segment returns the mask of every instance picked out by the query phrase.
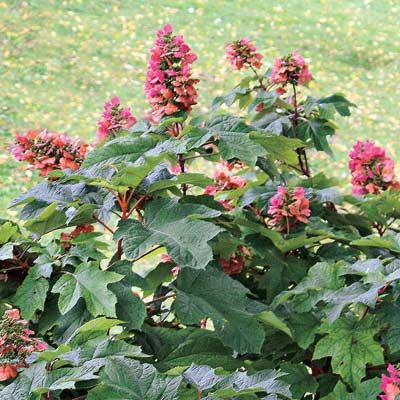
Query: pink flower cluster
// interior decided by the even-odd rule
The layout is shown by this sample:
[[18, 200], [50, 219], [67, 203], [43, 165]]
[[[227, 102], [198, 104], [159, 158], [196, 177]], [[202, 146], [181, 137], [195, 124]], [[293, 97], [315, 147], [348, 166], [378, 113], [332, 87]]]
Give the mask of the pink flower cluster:
[[5, 315], [0, 322], [0, 381], [4, 381], [17, 376], [18, 370], [20, 368], [28, 367], [25, 361], [27, 356], [36, 351], [42, 351], [47, 349], [47, 344], [39, 339], [31, 336], [35, 334], [35, 332], [26, 327], [30, 323], [26, 320], [22, 320], [18, 309], [12, 309], [5, 312]]
[[[207, 186], [204, 191], [204, 195], [205, 194], [213, 196], [218, 192], [226, 190], [232, 190], [244, 187], [247, 183], [246, 179], [236, 175], [232, 175], [232, 171], [238, 168], [236, 163], [229, 163], [225, 161], [220, 164], [214, 173], [214, 177], [216, 184]], [[227, 210], [230, 211], [234, 208], [233, 207], [228, 200], [220, 200], [221, 205]]]
[[263, 65], [261, 61], [263, 57], [260, 53], [257, 52], [257, 48], [252, 44], [248, 38], [243, 38], [233, 42], [226, 45], [226, 56], [228, 60], [235, 69], [239, 70], [243, 68], [248, 68], [250, 67], [258, 69]]
[[45, 176], [54, 170], [67, 168], [75, 170], [79, 168], [85, 157], [87, 152], [87, 145], [78, 140], [74, 140], [65, 134], [52, 133], [47, 130], [41, 131], [31, 130], [24, 134], [18, 132], [15, 136], [16, 141], [10, 148], [12, 155], [19, 161], [26, 161], [31, 164], [31, 167], [39, 170], [41, 176]]
[[240, 273], [243, 269], [245, 260], [245, 256], [250, 256], [250, 252], [248, 248], [243, 246], [239, 249], [239, 251], [233, 253], [229, 259], [220, 259], [220, 264], [224, 271], [226, 275], [235, 275]]
[[395, 400], [400, 393], [400, 371], [396, 367], [391, 364], [389, 364], [387, 369], [389, 376], [382, 374], [381, 379], [381, 383], [380, 388], [383, 390], [384, 394], [380, 395], [380, 400]]
[[104, 107], [102, 117], [97, 123], [98, 127], [97, 136], [98, 143], [102, 141], [110, 135], [113, 135], [117, 132], [122, 129], [128, 129], [137, 122], [136, 118], [132, 114], [130, 108], [126, 107], [122, 109], [119, 97], [114, 97], [104, 103]]
[[191, 78], [191, 65], [198, 57], [190, 51], [190, 47], [185, 43], [182, 35], [172, 35], [173, 27], [169, 24], [158, 31], [155, 45], [151, 51], [151, 58], [148, 66], [147, 79], [145, 85], [145, 93], [153, 108], [156, 115], [170, 115], [180, 111], [188, 112], [196, 104], [197, 92], [195, 86], [200, 80]]
[[369, 193], [377, 194], [389, 188], [398, 188], [400, 184], [396, 181], [393, 160], [387, 156], [384, 149], [367, 140], [364, 142], [357, 140], [349, 154], [349, 167], [352, 178], [351, 182], [353, 186], [352, 191], [354, 195], [363, 195]]
[[299, 223], [308, 224], [308, 218], [311, 214], [309, 206], [310, 205], [309, 201], [305, 196], [305, 191], [303, 187], [295, 187], [292, 192], [283, 186], [279, 186], [275, 195], [270, 199], [270, 203], [268, 213], [272, 218], [269, 225], [278, 227], [278, 231], [285, 231], [288, 233], [292, 228], [297, 227]]
[[312, 80], [312, 76], [304, 59], [300, 54], [299, 50], [297, 49], [282, 58], [275, 59], [270, 79], [271, 84], [279, 85], [278, 93], [282, 94], [286, 92], [285, 88], [288, 84], [295, 85], [301, 85], [305, 86]]

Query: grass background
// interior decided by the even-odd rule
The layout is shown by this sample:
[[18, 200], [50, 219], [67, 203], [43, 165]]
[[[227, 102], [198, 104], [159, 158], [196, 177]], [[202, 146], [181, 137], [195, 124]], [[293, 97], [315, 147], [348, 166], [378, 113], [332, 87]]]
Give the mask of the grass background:
[[398, 0], [289, 0], [282, 2], [267, 0], [170, 0], [166, 1], [112, 0], [38, 0], [24, 1], [0, 0], [0, 216], [16, 212], [5, 209], [10, 199], [33, 184], [36, 176], [23, 163], [19, 164], [10, 158], [7, 149], [16, 130], [47, 128], [93, 141], [96, 131], [96, 121], [101, 113], [103, 102], [113, 95], [119, 95], [124, 103], [132, 107], [133, 114], [140, 117], [148, 107], [143, 92], [146, 67], [156, 30], [165, 23], [171, 22], [199, 56], [195, 72], [201, 79], [199, 86], [200, 96], [197, 111], [205, 111], [214, 97], [227, 91], [242, 75], [231, 70], [224, 57], [224, 47], [227, 42], [245, 36], [250, 37], [264, 55], [266, 65], [271, 64], [274, 57], [298, 47], [307, 59], [315, 79], [308, 90], [320, 96], [340, 91], [359, 106], [351, 118], [338, 122], [341, 128], [338, 136], [333, 140], [336, 157], [332, 160], [320, 154], [314, 157], [316, 163], [331, 173], [342, 178], [344, 185], [348, 184], [346, 174], [347, 153], [352, 143], [358, 138], [370, 138], [385, 146], [393, 157], [400, 158], [400, 149], [398, 145], [400, 80], [398, 19], [400, 4]]

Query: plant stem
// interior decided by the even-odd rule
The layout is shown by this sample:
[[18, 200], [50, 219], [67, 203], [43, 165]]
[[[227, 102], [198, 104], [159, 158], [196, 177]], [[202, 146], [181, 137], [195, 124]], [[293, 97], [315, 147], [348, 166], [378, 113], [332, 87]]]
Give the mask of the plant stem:
[[[128, 202], [126, 197], [126, 193], [125, 192], [122, 196], [118, 196], [117, 200], [121, 208], [121, 219], [125, 221], [128, 217]], [[117, 251], [117, 259], [120, 260], [122, 259], [123, 251], [123, 240], [122, 238], [118, 240]]]
[[175, 297], [176, 295], [174, 292], [173, 294], [165, 295], [166, 296], [161, 296], [152, 300], [149, 301], [144, 304], [149, 305], [150, 305], [159, 301], [163, 301], [169, 298]]
[[105, 223], [101, 220], [95, 215], [93, 213], [93, 218], [100, 224], [108, 231], [112, 234], [114, 234], [115, 233], [113, 229], [112, 229]]
[[259, 82], [260, 86], [261, 89], [265, 91], [266, 89], [266, 87], [263, 82], [263, 78], [259, 75], [252, 65], [250, 64], [249, 66], [251, 70], [252, 70]]
[[149, 250], [150, 251], [145, 252], [145, 253], [134, 260], [133, 259], [133, 263], [134, 263], [145, 257], [155, 251], [163, 247], [162, 245], [159, 245], [154, 248]]
[[[185, 159], [183, 154], [178, 154], [178, 161], [180, 168], [180, 172], [183, 173], [185, 172]], [[181, 187], [182, 192], [183, 196], [186, 196], [186, 193], [188, 188], [186, 184], [182, 184]]]
[[[311, 174], [309, 168], [307, 156], [306, 151], [304, 147], [301, 147], [296, 149], [296, 151], [298, 155], [298, 160], [300, 168], [303, 174], [307, 177], [311, 177]], [[293, 101], [294, 113], [292, 118], [292, 122], [294, 129], [298, 124], [299, 115], [298, 110], [297, 93], [296, 86], [295, 84], [292, 84], [293, 90]]]
[[128, 218], [131, 214], [132, 214], [134, 210], [138, 208], [146, 198], [146, 195], [142, 195], [135, 203], [131, 208], [127, 215]]

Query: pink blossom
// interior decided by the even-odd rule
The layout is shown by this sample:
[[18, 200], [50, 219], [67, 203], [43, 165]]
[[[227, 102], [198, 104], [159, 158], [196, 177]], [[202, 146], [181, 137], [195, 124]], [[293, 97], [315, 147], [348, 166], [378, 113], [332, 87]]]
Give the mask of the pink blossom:
[[165, 263], [173, 262], [172, 257], [168, 254], [162, 254], [161, 257], [161, 261]]
[[261, 61], [263, 57], [259, 52], [258, 54], [256, 47], [252, 44], [248, 38], [243, 38], [233, 42], [226, 45], [226, 56], [228, 60], [235, 69], [239, 70], [243, 68], [248, 68], [250, 67], [258, 69], [263, 65]]
[[179, 111], [189, 112], [196, 103], [197, 93], [195, 86], [200, 80], [191, 78], [191, 65], [198, 57], [190, 51], [190, 47], [185, 43], [182, 35], [172, 35], [172, 26], [168, 24], [163, 28], [158, 31], [154, 47], [151, 51], [151, 56], [147, 72], [147, 79], [145, 85], [145, 93], [153, 108], [154, 113], [159, 116], [166, 115], [171, 115]]
[[207, 185], [204, 190], [204, 194], [208, 195], [213, 196], [218, 192], [218, 187], [215, 185]]
[[[167, 254], [162, 254], [161, 257], [161, 261], [165, 263], [169, 263], [174, 262], [171, 256]], [[180, 267], [177, 265], [171, 269], [171, 273], [175, 279], [180, 271]]]
[[220, 259], [220, 264], [224, 271], [228, 275], [233, 275], [241, 273], [244, 267], [245, 257], [250, 257], [251, 255], [250, 251], [246, 246], [241, 246], [238, 250], [231, 255], [229, 259], [223, 259], [225, 258]]
[[9, 364], [0, 364], [0, 381], [5, 381], [9, 379], [12, 379], [16, 377], [18, 372], [16, 366]]
[[311, 214], [309, 206], [309, 201], [305, 196], [305, 190], [301, 187], [296, 187], [292, 192], [283, 186], [279, 186], [275, 195], [271, 197], [269, 206], [268, 213], [272, 218], [269, 223], [272, 226], [277, 226], [279, 231], [284, 231], [289, 232], [291, 228], [297, 227], [299, 223], [308, 224], [308, 218]]
[[87, 150], [87, 145], [78, 140], [74, 140], [65, 134], [54, 133], [47, 130], [39, 132], [31, 130], [24, 134], [20, 133], [16, 133], [15, 138], [15, 142], [10, 148], [11, 154], [19, 161], [25, 161], [29, 163], [33, 169], [38, 169], [41, 176], [47, 176], [52, 170], [63, 169], [68, 169], [77, 170], [80, 166], [86, 156]]
[[394, 162], [391, 158], [387, 156], [384, 149], [376, 145], [368, 140], [364, 142], [359, 140], [354, 145], [349, 154], [349, 167], [352, 178], [351, 182], [353, 186], [352, 191], [354, 195], [358, 196], [370, 193], [377, 194], [389, 188], [398, 188], [399, 184], [396, 180], [394, 168]]
[[31, 337], [36, 333], [32, 330], [24, 327], [28, 324], [28, 321], [20, 319], [20, 313], [16, 308], [5, 312], [4, 316], [0, 321], [0, 333], [2, 334], [0, 338], [0, 355], [2, 362], [0, 365], [0, 381], [8, 380], [17, 377], [18, 369], [26, 367], [26, 357], [35, 351], [42, 351], [48, 348], [48, 344], [35, 337]]
[[16, 320], [19, 320], [20, 318], [20, 311], [17, 309], [11, 309], [6, 311], [5, 310], [5, 315], [9, 318]]
[[136, 118], [132, 114], [130, 108], [122, 108], [121, 106], [119, 97], [114, 97], [104, 103], [104, 107], [102, 117], [97, 123], [98, 127], [97, 136], [97, 141], [100, 142], [109, 136], [114, 134], [120, 130], [129, 128], [137, 122]]
[[180, 271], [180, 267], [178, 266], [176, 266], [172, 268], [171, 271], [172, 274], [175, 279], [178, 275]]
[[45, 342], [41, 341], [37, 339], [35, 340], [34, 349], [36, 351], [43, 351], [47, 349], [48, 348], [48, 344]]
[[[237, 168], [237, 164], [225, 162], [220, 163], [214, 173], [215, 184], [206, 186], [204, 190], [204, 194], [215, 196], [218, 192], [226, 190], [233, 190], [244, 187], [248, 181], [240, 176], [233, 175], [232, 171]], [[230, 201], [226, 199], [223, 199], [219, 201], [222, 206], [228, 211], [234, 210], [234, 208]]]
[[220, 260], [220, 264], [227, 275], [233, 275], [238, 274], [242, 271], [244, 264], [244, 257], [235, 253], [233, 253], [231, 257], [228, 259], [222, 259]]
[[381, 400], [395, 400], [398, 394], [400, 394], [400, 372], [396, 368], [396, 367], [389, 363], [387, 370], [389, 372], [389, 376], [382, 374], [381, 379], [381, 383], [380, 388], [383, 390], [384, 394], [379, 396]]
[[275, 59], [272, 71], [270, 78], [270, 82], [279, 86], [276, 91], [280, 94], [285, 94], [285, 87], [289, 84], [297, 86], [298, 85], [306, 86], [313, 78], [304, 59], [300, 54], [299, 50], [297, 49], [283, 57]]

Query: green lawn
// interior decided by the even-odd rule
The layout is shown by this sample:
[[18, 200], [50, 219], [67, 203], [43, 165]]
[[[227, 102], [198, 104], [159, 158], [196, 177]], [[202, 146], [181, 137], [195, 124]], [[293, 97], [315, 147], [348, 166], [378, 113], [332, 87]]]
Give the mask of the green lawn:
[[393, 156], [400, 157], [400, 146], [396, 146], [399, 127], [400, 70], [399, 65], [400, 36], [398, 32], [398, 18], [400, 7], [398, 0], [323, 0], [290, 0], [283, 2], [268, 0], [153, 1], [81, 0], [32, 0], [24, 1], [0, 0], [0, 136], [0, 206], [2, 215], [9, 200], [32, 183], [31, 175], [24, 164], [17, 164], [8, 155], [8, 147], [16, 130], [46, 127], [90, 140], [95, 137], [97, 118], [101, 112], [103, 101], [113, 95], [118, 95], [132, 107], [134, 115], [140, 116], [147, 107], [143, 91], [146, 66], [156, 29], [170, 21], [199, 56], [195, 71], [201, 78], [198, 110], [203, 111], [213, 97], [226, 91], [241, 75], [232, 71], [224, 58], [224, 44], [231, 40], [246, 35], [253, 40], [264, 55], [267, 64], [275, 57], [297, 47], [309, 61], [315, 80], [309, 88], [316, 94], [344, 93], [359, 106], [351, 118], [340, 123], [341, 132], [334, 142], [336, 160], [318, 156], [319, 163], [336, 175], [345, 177], [346, 154], [352, 142], [359, 138], [371, 138], [386, 146]]

